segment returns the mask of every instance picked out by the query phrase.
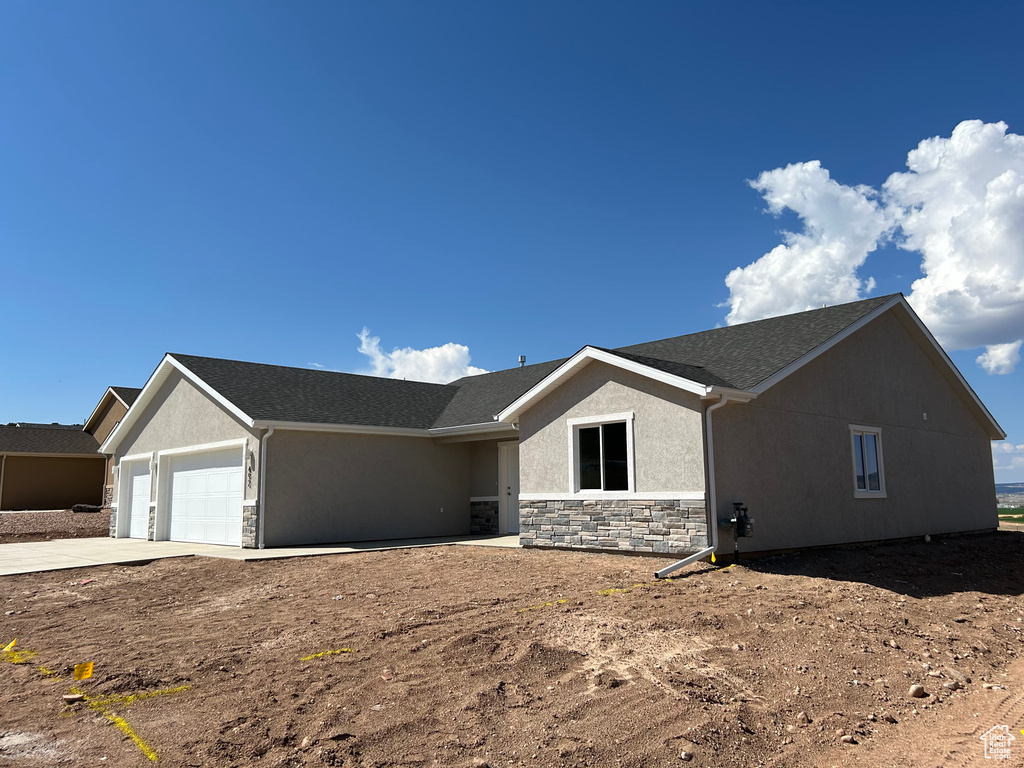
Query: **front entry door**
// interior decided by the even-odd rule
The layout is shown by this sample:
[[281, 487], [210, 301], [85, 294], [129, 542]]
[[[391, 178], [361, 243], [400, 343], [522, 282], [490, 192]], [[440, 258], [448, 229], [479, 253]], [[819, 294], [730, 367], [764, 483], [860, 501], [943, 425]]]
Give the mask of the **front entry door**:
[[515, 442], [499, 443], [499, 533], [504, 534], [519, 534], [519, 445]]

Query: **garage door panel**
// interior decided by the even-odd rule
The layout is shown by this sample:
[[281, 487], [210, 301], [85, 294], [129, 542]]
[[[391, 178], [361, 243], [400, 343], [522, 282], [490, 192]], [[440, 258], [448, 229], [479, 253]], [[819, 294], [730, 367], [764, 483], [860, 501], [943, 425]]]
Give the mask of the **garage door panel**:
[[151, 478], [148, 462], [140, 462], [136, 465], [130, 465], [130, 483], [131, 487], [129, 513], [129, 538], [148, 538], [149, 508], [151, 496]]
[[236, 449], [177, 457], [171, 462], [170, 537], [175, 540], [236, 545], [241, 544], [241, 508], [243, 493], [243, 476], [241, 450]]

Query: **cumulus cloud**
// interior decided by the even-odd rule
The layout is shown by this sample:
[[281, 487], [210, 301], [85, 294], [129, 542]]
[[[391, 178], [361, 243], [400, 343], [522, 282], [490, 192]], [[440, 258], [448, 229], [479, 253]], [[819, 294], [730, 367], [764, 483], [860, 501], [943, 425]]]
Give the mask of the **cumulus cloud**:
[[874, 279], [860, 280], [857, 270], [892, 226], [874, 191], [866, 186], [851, 187], [837, 183], [817, 160], [764, 172], [749, 184], [763, 196], [771, 213], [779, 215], [786, 209], [794, 211], [803, 222], [804, 232], [783, 232], [783, 243], [748, 266], [731, 270], [725, 281], [730, 290], [728, 323], [732, 324], [799, 311], [822, 305], [853, 301], [874, 288]]
[[1006, 344], [990, 345], [986, 348], [986, 352], [976, 358], [976, 363], [986, 370], [990, 374], [1003, 375], [1012, 373], [1021, 359], [1020, 350], [1024, 339]]
[[1022, 338], [1024, 314], [1024, 136], [1008, 133], [1006, 123], [961, 122], [948, 138], [936, 137], [924, 140], [907, 155], [907, 171], [893, 173], [877, 192], [869, 187], [839, 185], [818, 162], [796, 164], [763, 173], [750, 185], [762, 194], [771, 213], [793, 210], [801, 219], [803, 232], [783, 234], [783, 243], [748, 266], [732, 270], [726, 279], [730, 324], [861, 298], [875, 287], [872, 280], [857, 275], [869, 254], [891, 237], [900, 248], [921, 254], [923, 276], [913, 282], [908, 300], [946, 349], [989, 348], [977, 361], [992, 372], [1010, 373], [1019, 360], [1019, 349], [1009, 349]]
[[994, 469], [997, 471], [1006, 470], [1024, 470], [1024, 444], [1017, 444], [1007, 441], [995, 443], [992, 445]]
[[358, 335], [360, 341], [359, 352], [367, 356], [371, 366], [370, 373], [377, 376], [437, 383], [447, 383], [466, 376], [487, 373], [485, 369], [470, 365], [470, 354], [467, 346], [450, 342], [438, 347], [424, 349], [396, 348], [389, 353], [381, 349], [379, 337], [371, 336], [369, 329], [363, 328]]

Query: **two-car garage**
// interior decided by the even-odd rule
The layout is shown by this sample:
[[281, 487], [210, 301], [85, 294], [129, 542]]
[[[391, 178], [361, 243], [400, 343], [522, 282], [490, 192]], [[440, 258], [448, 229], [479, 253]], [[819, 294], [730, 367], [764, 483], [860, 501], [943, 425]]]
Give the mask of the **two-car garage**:
[[185, 449], [141, 456], [125, 457], [121, 463], [121, 485], [119, 497], [127, 502], [124, 511], [119, 510], [117, 535], [138, 538], [149, 538], [151, 513], [153, 539], [240, 546], [242, 533], [243, 469], [245, 445], [243, 440], [240, 445], [210, 450]]

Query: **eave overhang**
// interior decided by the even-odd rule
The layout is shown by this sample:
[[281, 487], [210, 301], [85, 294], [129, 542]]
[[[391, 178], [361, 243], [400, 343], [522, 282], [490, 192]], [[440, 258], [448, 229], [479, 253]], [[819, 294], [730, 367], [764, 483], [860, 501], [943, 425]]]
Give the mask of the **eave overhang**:
[[512, 403], [495, 417], [498, 422], [515, 423], [521, 414], [592, 362], [600, 362], [664, 383], [702, 398], [715, 398], [727, 394], [735, 402], [746, 402], [756, 397], [757, 393], [715, 385], [703, 384], [623, 357], [603, 349], [587, 346], [574, 355]]

